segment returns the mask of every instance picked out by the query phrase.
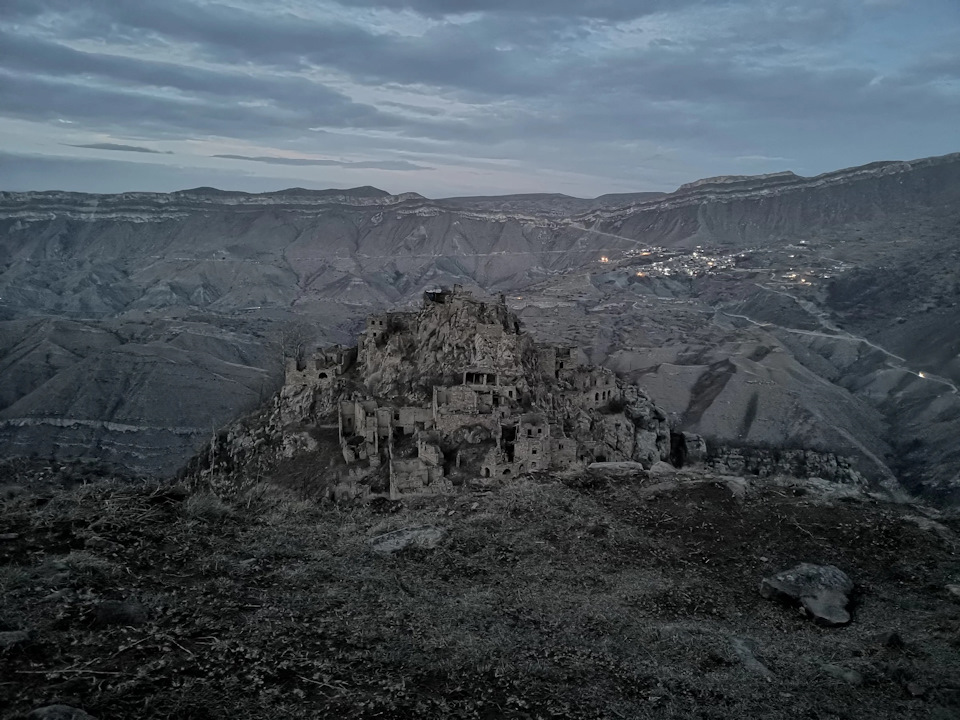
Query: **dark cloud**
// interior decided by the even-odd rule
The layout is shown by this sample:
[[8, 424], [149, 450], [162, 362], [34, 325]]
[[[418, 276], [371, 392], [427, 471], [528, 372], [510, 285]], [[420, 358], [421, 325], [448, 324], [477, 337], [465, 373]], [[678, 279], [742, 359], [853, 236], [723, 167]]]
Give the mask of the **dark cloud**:
[[398, 171], [412, 171], [430, 169], [429, 167], [401, 160], [397, 161], [389, 160], [349, 162], [322, 159], [300, 158], [291, 158], [268, 156], [248, 156], [232, 154], [216, 154], [211, 157], [247, 161], [277, 165], [300, 166], [322, 166], [361, 169], [376, 169]]
[[[557, 21], [549, 25], [533, 19], [509, 21], [496, 16], [467, 24], [442, 24], [420, 37], [376, 34], [370, 29], [342, 22], [311, 22], [280, 11], [267, 20], [263, 15], [218, 4], [195, 4], [186, 0], [167, 0], [163, 3], [135, 4], [121, 1], [114, 3], [81, 3], [63, 16], [71, 21], [62, 30], [63, 35], [107, 41], [156, 42], [157, 37], [190, 44], [207, 60], [243, 66], [252, 63], [289, 71], [315, 67], [337, 68], [364, 81], [433, 85], [489, 94], [537, 94], [552, 74], [549, 67], [528, 52], [541, 53], [545, 35], [566, 32], [570, 24]], [[79, 53], [54, 42], [41, 43], [10, 31], [0, 44], [4, 64], [15, 68], [29, 65], [50, 72], [88, 72], [114, 75], [126, 81], [154, 84], [169, 82], [171, 87], [207, 90], [212, 74], [190, 66], [140, 62], [125, 68], [123, 57]], [[260, 84], [243, 73], [233, 73], [221, 85], [223, 91], [245, 91]], [[518, 50], [506, 51], [497, 48], [496, 36], [522, 43]]]
[[65, 144], [66, 146], [80, 148], [116, 151], [155, 154], [173, 154], [172, 151], [160, 151], [140, 146], [129, 145], [113, 143], [92, 143], [88, 144]]

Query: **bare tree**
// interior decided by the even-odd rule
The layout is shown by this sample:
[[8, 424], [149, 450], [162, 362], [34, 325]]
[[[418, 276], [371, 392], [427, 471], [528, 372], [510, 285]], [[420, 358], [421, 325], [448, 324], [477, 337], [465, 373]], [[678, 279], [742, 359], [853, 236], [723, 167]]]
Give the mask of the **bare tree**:
[[282, 323], [277, 336], [276, 342], [281, 364], [285, 366], [287, 359], [295, 358], [298, 370], [304, 369], [307, 349], [316, 336], [316, 329], [312, 324], [302, 319], [292, 319]]

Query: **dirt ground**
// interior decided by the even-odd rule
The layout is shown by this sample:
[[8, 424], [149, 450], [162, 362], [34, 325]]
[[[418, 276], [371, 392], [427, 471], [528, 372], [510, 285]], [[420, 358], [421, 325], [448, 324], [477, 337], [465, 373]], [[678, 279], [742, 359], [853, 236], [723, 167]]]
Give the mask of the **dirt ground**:
[[[266, 482], [241, 492], [191, 490], [175, 485], [94, 482], [72, 488], [5, 488], [0, 496], [0, 632], [27, 631], [29, 638], [0, 650], [0, 719], [13, 720], [40, 706], [63, 702], [100, 718], [622, 718], [960, 718], [960, 602], [945, 586], [960, 582], [956, 518], [863, 497], [850, 499], [784, 481], [746, 487], [692, 471], [659, 485], [649, 478], [604, 479], [577, 473], [522, 478], [495, 490], [405, 501], [319, 505]], [[762, 599], [757, 590], [762, 577], [802, 561], [836, 564], [857, 582], [851, 625], [833, 629], [816, 626], [797, 609]], [[411, 547], [388, 556], [373, 552], [368, 539], [396, 529], [424, 525], [441, 528], [446, 536], [436, 548]]]

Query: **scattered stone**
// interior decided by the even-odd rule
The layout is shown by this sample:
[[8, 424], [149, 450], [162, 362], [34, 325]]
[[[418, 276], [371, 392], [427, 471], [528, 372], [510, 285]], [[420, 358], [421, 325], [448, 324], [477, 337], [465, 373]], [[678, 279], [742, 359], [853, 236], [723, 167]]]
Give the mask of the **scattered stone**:
[[94, 717], [82, 710], [65, 705], [56, 704], [35, 709], [27, 716], [27, 720], [96, 720]]
[[737, 657], [743, 664], [746, 669], [765, 678], [769, 681], [773, 679], [773, 673], [762, 663], [755, 656], [757, 645], [755, 641], [748, 639], [736, 637], [729, 637], [730, 645]]
[[19, 538], [19, 533], [2, 533], [0, 536], [0, 541], [11, 541], [15, 540]]
[[147, 608], [137, 601], [131, 600], [118, 601], [114, 600], [107, 600], [99, 603], [96, 610], [95, 624], [99, 626], [120, 625], [140, 625], [146, 622], [148, 618]]
[[955, 598], [960, 599], [960, 584], [946, 584], [945, 589]]
[[0, 652], [8, 650], [16, 646], [29, 641], [30, 634], [26, 631], [6, 631], [4, 632], [0, 632]]
[[763, 579], [760, 586], [760, 593], [763, 598], [795, 601], [800, 603], [818, 625], [836, 626], [848, 624], [851, 618], [846, 609], [849, 601], [848, 596], [854, 586], [853, 581], [842, 571], [833, 565], [818, 565], [807, 563], [802, 563], [793, 568]]
[[828, 675], [837, 679], [845, 681], [849, 684], [858, 686], [863, 684], [864, 680], [863, 676], [857, 671], [830, 664], [821, 665], [821, 671]]
[[422, 527], [405, 528], [387, 533], [371, 538], [368, 542], [374, 552], [385, 554], [392, 554], [411, 546], [415, 546], [430, 549], [436, 548], [446, 536], [446, 531], [436, 526], [420, 526]]

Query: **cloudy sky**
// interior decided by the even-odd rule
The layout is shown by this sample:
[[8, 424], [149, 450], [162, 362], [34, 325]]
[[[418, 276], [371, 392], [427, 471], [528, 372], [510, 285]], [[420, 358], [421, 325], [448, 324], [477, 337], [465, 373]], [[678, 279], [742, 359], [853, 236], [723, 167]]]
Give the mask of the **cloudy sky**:
[[0, 189], [62, 189], [101, 192], [180, 189], [201, 185], [255, 191], [297, 186], [318, 188], [374, 185], [393, 192], [416, 191], [432, 197], [523, 192], [558, 192], [589, 197], [608, 192], [667, 190], [700, 177], [790, 170], [807, 175], [883, 159], [909, 159], [960, 151], [960, 2], [953, 0], [339, 0], [0, 0]]

